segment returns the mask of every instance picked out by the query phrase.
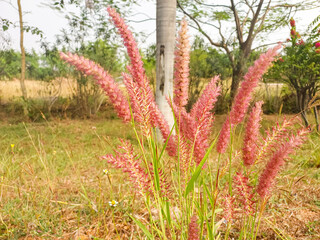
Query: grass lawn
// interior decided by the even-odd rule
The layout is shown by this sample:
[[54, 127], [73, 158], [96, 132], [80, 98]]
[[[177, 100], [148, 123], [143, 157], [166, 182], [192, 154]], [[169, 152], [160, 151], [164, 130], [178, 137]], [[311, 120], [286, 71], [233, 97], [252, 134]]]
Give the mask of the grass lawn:
[[[133, 144], [137, 145], [134, 134], [129, 125], [125, 125], [119, 120], [110, 120], [97, 119], [93, 120], [68, 120], [37, 123], [22, 123], [11, 125], [5, 122], [0, 123], [0, 146], [1, 150], [0, 171], [0, 239], [145, 239], [142, 233], [127, 214], [132, 214], [144, 220], [145, 212], [139, 196], [133, 194], [132, 187], [120, 171], [112, 169], [98, 157], [108, 153], [112, 153], [112, 148], [119, 144], [118, 138], [130, 139]], [[304, 146], [292, 159], [278, 177], [278, 184], [270, 201], [263, 219], [259, 239], [295, 239], [320, 239], [320, 146], [318, 134], [313, 134]], [[274, 124], [275, 116], [267, 116], [262, 124], [265, 129]], [[223, 121], [223, 116], [217, 116], [213, 134], [217, 134]], [[108, 206], [113, 199], [120, 203], [115, 207]], [[240, 141], [237, 145], [242, 146]], [[104, 173], [104, 168], [108, 173]]]

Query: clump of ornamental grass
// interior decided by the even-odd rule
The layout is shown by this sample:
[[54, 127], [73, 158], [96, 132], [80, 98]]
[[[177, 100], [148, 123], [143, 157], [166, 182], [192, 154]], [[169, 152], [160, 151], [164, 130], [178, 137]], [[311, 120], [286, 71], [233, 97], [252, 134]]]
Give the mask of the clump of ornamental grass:
[[[97, 84], [103, 88], [119, 117], [126, 123], [131, 123], [139, 144], [137, 150], [127, 140], [123, 140], [113, 154], [107, 154], [101, 158], [114, 167], [122, 170], [131, 182], [133, 191], [139, 193], [145, 204], [146, 211], [150, 214], [148, 224], [143, 223], [137, 218], [130, 216], [149, 239], [216, 239], [222, 236], [227, 240], [232, 228], [236, 228], [239, 239], [256, 239], [263, 213], [276, 181], [276, 176], [290, 156], [304, 142], [308, 131], [302, 127], [297, 131], [293, 130], [295, 119], [284, 120], [282, 124], [278, 124], [263, 137], [259, 132], [262, 113], [262, 102], [255, 103], [248, 116], [241, 154], [235, 154], [237, 149], [232, 148], [236, 126], [243, 122], [250, 106], [254, 89], [277, 55], [280, 45], [276, 46], [260, 56], [248, 70], [235, 97], [231, 110], [226, 119], [218, 136], [211, 136], [211, 131], [214, 120], [213, 108], [220, 93], [219, 76], [213, 77], [191, 110], [187, 112], [185, 107], [188, 98], [190, 46], [187, 31], [187, 22], [182, 20], [175, 52], [174, 95], [167, 98], [175, 118], [175, 131], [170, 128], [155, 102], [152, 90], [146, 75], [136, 42], [124, 21], [114, 9], [108, 8], [108, 13], [122, 38], [130, 60], [127, 71], [122, 74], [127, 93], [121, 90], [110, 74], [98, 65], [88, 59], [69, 53], [60, 53], [61, 58], [86, 75], [94, 78]], [[162, 134], [163, 144], [160, 144], [155, 133], [157, 127]], [[174, 167], [169, 169], [167, 165], [168, 161], [173, 162]], [[234, 163], [240, 159], [240, 163], [236, 169]], [[241, 222], [240, 227], [234, 225], [235, 221]], [[154, 216], [155, 211], [158, 216]]]

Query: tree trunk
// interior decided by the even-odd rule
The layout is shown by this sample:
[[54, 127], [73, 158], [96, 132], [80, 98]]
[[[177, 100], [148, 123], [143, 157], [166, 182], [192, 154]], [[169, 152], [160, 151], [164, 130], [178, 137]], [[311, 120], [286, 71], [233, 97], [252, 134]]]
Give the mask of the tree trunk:
[[310, 126], [309, 125], [308, 118], [307, 120], [306, 105], [305, 107], [306, 103], [306, 94], [305, 92], [297, 91], [296, 90], [297, 96], [297, 100], [298, 108], [300, 112], [301, 116], [306, 127]]
[[25, 51], [23, 42], [24, 40], [24, 33], [23, 24], [22, 13], [22, 9], [20, 0], [17, 0], [18, 9], [19, 13], [20, 34], [20, 39], [21, 57], [21, 71], [20, 84], [23, 98], [26, 100], [27, 98], [27, 92], [25, 84], [25, 71], [26, 67], [25, 58]]
[[230, 92], [230, 103], [232, 103], [235, 96], [239, 87], [240, 83], [242, 79], [245, 74], [246, 66], [248, 60], [250, 56], [251, 50], [251, 42], [245, 42], [240, 48], [240, 54], [237, 63], [233, 69], [232, 78], [232, 82]]
[[157, 47], [156, 54], [156, 101], [158, 105], [160, 110], [164, 115], [165, 119], [168, 121], [170, 128], [174, 125], [174, 120], [171, 109], [168, 103], [167, 104], [166, 96], [173, 98], [173, 82], [174, 60], [175, 37], [176, 15], [176, 0], [157, 0], [156, 23], [156, 37], [157, 41], [156, 46]]
[[316, 124], [316, 129], [319, 133], [319, 124], [318, 113], [317, 106], [315, 106], [314, 109], [314, 113]]
[[234, 98], [236, 94], [240, 84], [241, 79], [243, 76], [243, 72], [241, 70], [242, 66], [239, 65], [241, 64], [237, 64], [237, 66], [234, 70], [233, 68], [232, 79], [232, 80], [230, 92], [230, 103], [232, 104]]

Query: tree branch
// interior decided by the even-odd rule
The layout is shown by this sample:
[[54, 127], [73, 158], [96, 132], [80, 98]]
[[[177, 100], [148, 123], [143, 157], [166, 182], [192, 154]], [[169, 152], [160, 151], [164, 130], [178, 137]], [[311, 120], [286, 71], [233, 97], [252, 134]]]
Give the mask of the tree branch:
[[243, 35], [242, 31], [239, 17], [233, 0], [231, 0], [231, 9], [233, 12], [233, 13], [235, 20], [237, 36], [239, 43], [241, 46], [243, 43]]
[[185, 10], [181, 5], [178, 0], [177, 3], [178, 7], [182, 10], [182, 12], [186, 15], [197, 25], [197, 29], [200, 33], [204, 35], [210, 43], [212, 45], [218, 47], [223, 47], [223, 43], [218, 43], [213, 41], [208, 34], [207, 35], [201, 27], [198, 21], [188, 13]]
[[[257, 20], [259, 16], [264, 0], [260, 0], [260, 1], [257, 8], [256, 13], [254, 15], [250, 25], [249, 32], [247, 38], [245, 42], [250, 45], [250, 40], [252, 43], [253, 38], [253, 34], [255, 26], [257, 22]], [[272, 1], [270, 0], [269, 4]]]
[[[228, 47], [227, 43], [226, 43], [223, 41], [219, 42], [221, 43], [215, 42], [213, 41], [209, 35], [205, 33], [203, 29], [201, 27], [198, 21], [187, 12], [185, 10], [181, 5], [178, 0], [177, 0], [177, 4], [178, 8], [180, 8], [182, 12], [190, 18], [197, 26], [197, 27], [190, 26], [196, 29], [204, 36], [205, 36], [212, 46], [219, 47], [224, 49], [225, 50], [232, 65], [233, 66], [235, 65], [234, 60], [232, 52]], [[223, 38], [224, 40], [224, 37]]]

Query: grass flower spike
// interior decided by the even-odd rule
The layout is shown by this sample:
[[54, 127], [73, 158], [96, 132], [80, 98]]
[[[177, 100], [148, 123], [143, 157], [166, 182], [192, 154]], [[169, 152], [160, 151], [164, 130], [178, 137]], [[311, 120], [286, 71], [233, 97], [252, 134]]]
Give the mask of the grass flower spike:
[[194, 105], [191, 111], [191, 115], [196, 123], [192, 126], [194, 134], [192, 141], [195, 141], [194, 154], [198, 165], [206, 153], [206, 149], [210, 146], [208, 141], [213, 121], [213, 115], [211, 112], [220, 94], [220, 87], [216, 85], [219, 80], [219, 76], [215, 76], [210, 82], [205, 89], [202, 94]]
[[116, 168], [122, 169], [122, 171], [129, 174], [130, 179], [134, 185], [137, 192], [143, 195], [150, 192], [150, 179], [147, 173], [141, 166], [141, 161], [139, 157], [135, 154], [132, 146], [128, 141], [121, 140], [121, 144], [116, 151], [116, 155], [115, 156], [108, 154], [100, 158], [107, 160], [106, 161], [111, 164]]
[[123, 119], [126, 122], [130, 121], [131, 117], [129, 104], [126, 98], [115, 82], [111, 75], [100, 66], [92, 61], [83, 57], [80, 57], [75, 54], [70, 53], [66, 54], [60, 51], [60, 58], [65, 61], [74, 66], [85, 75], [91, 76], [95, 79], [97, 84], [99, 84], [109, 98], [111, 102], [119, 117]]
[[177, 49], [175, 52], [175, 57], [174, 90], [174, 98], [173, 100], [176, 105], [180, 107], [184, 107], [187, 104], [188, 96], [189, 78], [188, 80], [189, 74], [190, 50], [189, 37], [187, 33], [188, 29], [187, 28], [187, 22], [184, 18], [181, 22], [181, 28], [178, 35], [177, 44]]
[[249, 184], [249, 179], [239, 172], [237, 172], [233, 180], [234, 180], [235, 187], [237, 198], [237, 199], [241, 204], [241, 208], [244, 215], [254, 215], [255, 211], [255, 201], [253, 200], [254, 196], [252, 188]]
[[193, 215], [191, 218], [191, 220], [189, 224], [188, 235], [188, 240], [199, 240], [199, 228], [197, 223], [197, 219], [196, 215]]
[[243, 160], [245, 165], [248, 166], [252, 165], [255, 162], [257, 154], [257, 149], [258, 151], [257, 145], [259, 138], [259, 131], [262, 112], [261, 108], [263, 103], [262, 101], [255, 103], [255, 106], [249, 116], [248, 122], [247, 123], [246, 130], [244, 138], [244, 146], [242, 150], [243, 154]]
[[[136, 84], [139, 86], [133, 86], [133, 88], [141, 88], [140, 91], [141, 95], [140, 99], [145, 102], [140, 110], [148, 108], [147, 112], [150, 114], [150, 119], [150, 123], [147, 123], [149, 119], [144, 119], [144, 126], [148, 125], [160, 127], [159, 128], [165, 142], [170, 134], [170, 129], [163, 115], [158, 108], [156, 104], [154, 99], [153, 92], [150, 86], [143, 67], [143, 63], [135, 40], [131, 32], [128, 28], [124, 21], [116, 11], [115, 9], [108, 7], [107, 10], [114, 24], [117, 28], [122, 38], [128, 54], [131, 64], [128, 68], [133, 80], [131, 84]], [[172, 156], [174, 156], [176, 151], [174, 150], [175, 146], [173, 136], [169, 139], [168, 146], [168, 153]], [[132, 94], [130, 98], [134, 98]]]
[[270, 195], [270, 190], [275, 180], [275, 178], [279, 171], [281, 166], [284, 165], [286, 159], [288, 158], [289, 154], [290, 154], [294, 153], [295, 149], [301, 145], [304, 141], [306, 137], [306, 136], [309, 131], [305, 129], [301, 129], [297, 134], [298, 135], [292, 135], [287, 142], [283, 143], [273, 155], [270, 159], [261, 175], [259, 179], [259, 183], [257, 187], [257, 192], [260, 196], [262, 198], [268, 197], [269, 193]]
[[229, 116], [230, 114], [229, 120], [226, 120], [223, 127], [218, 141], [217, 147], [218, 153], [224, 153], [227, 147], [229, 140], [230, 134], [226, 134], [224, 131], [231, 129], [238, 124], [243, 120], [248, 108], [250, 102], [252, 98], [253, 91], [258, 84], [263, 75], [268, 69], [271, 65], [275, 57], [278, 53], [276, 52], [280, 49], [281, 45], [279, 45], [269, 50], [265, 54], [260, 55], [259, 59], [255, 61], [254, 65], [249, 68], [247, 73], [245, 74], [243, 82], [241, 84], [237, 94], [236, 94]]

